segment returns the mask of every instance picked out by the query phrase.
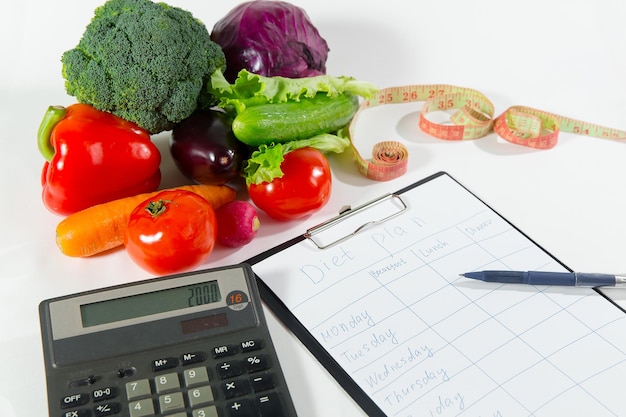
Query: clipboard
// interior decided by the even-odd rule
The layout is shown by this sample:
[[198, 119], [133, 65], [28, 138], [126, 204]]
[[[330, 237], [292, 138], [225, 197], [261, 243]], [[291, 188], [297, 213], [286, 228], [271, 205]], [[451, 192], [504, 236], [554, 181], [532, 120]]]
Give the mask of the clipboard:
[[[520, 408], [520, 404], [512, 404], [521, 401], [521, 408], [525, 408], [525, 412], [531, 414], [535, 411], [535, 404], [526, 404], [521, 400], [511, 400], [510, 409], [506, 410], [501, 408], [487, 411], [488, 406], [480, 405], [491, 396], [496, 396], [503, 385], [515, 386], [515, 374], [507, 380], [500, 381], [498, 375], [492, 378], [488, 375], [496, 387], [482, 394], [483, 398], [472, 399], [469, 395], [463, 398], [463, 409], [458, 409], [454, 412], [453, 407], [461, 406], [460, 401], [439, 395], [440, 404], [428, 403], [423, 398], [436, 397], [436, 375], [432, 377], [433, 388], [424, 389], [420, 388], [420, 393], [412, 398], [407, 394], [405, 403], [401, 404], [397, 407], [388, 406], [388, 400], [383, 400], [370, 392], [366, 392], [362, 378], [356, 376], [362, 368], [357, 371], [349, 368], [340, 356], [321, 341], [319, 335], [316, 337], [312, 332], [313, 324], [303, 324], [303, 316], [293, 312], [303, 304], [284, 300], [271, 282], [270, 277], [258, 272], [255, 266], [272, 261], [276, 265], [279, 261], [278, 255], [291, 251], [296, 251], [301, 246], [307, 245], [307, 250], [318, 251], [322, 253], [350, 242], [354, 239], [366, 239], [365, 235], [369, 233], [373, 236], [381, 235], [377, 230], [385, 227], [393, 222], [419, 212], [420, 207], [416, 207], [415, 202], [408, 201], [405, 197], [424, 188], [437, 187], [439, 182], [446, 184], [442, 189], [445, 194], [447, 188], [451, 189], [476, 205], [484, 214], [474, 218], [475, 225], [468, 221], [465, 226], [466, 230], [459, 226], [454, 229], [450, 229], [452, 233], [462, 232], [472, 235], [481, 233], [489, 228], [492, 224], [499, 223], [504, 233], [509, 233], [512, 239], [520, 239], [527, 243], [528, 248], [538, 254], [542, 261], [549, 263], [541, 265], [530, 265], [526, 268], [519, 267], [519, 269], [535, 269], [543, 267], [553, 270], [559, 269], [572, 271], [553, 256], [447, 173], [442, 171], [416, 182], [393, 193], [387, 194], [355, 208], [347, 207], [341, 210], [340, 214], [319, 225], [310, 228], [306, 232], [249, 259], [245, 262], [251, 265], [256, 274], [261, 297], [266, 304], [286, 326], [320, 362], [334, 378], [359, 405], [367, 415], [378, 417], [390, 416], [407, 417], [412, 415], [411, 411], [430, 409], [431, 415], [444, 415], [443, 411], [445, 404], [450, 404], [450, 409], [446, 409], [445, 415], [460, 415], [470, 407], [474, 407], [476, 415], [510, 415], [512, 411]], [[572, 303], [572, 314], [577, 312], [581, 314], [589, 310], [588, 303], [602, 306], [601, 312], [608, 312], [607, 322], [602, 325], [620, 329], [614, 331], [606, 338], [610, 342], [598, 341], [598, 346], [591, 347], [609, 350], [614, 360], [609, 365], [626, 371], [626, 340], [617, 336], [626, 330], [626, 316], [621, 308], [600, 292], [593, 289], [573, 289], [579, 291], [578, 295], [572, 293], [570, 288], [565, 290], [566, 294], [560, 294], [564, 289], [553, 290], [544, 288], [512, 287], [508, 284], [496, 284], [479, 288], [474, 286], [484, 283], [470, 283], [462, 281], [448, 273], [444, 279], [450, 279], [449, 288], [460, 288], [468, 294], [479, 293], [484, 300], [488, 298], [497, 299], [492, 295], [501, 294], [506, 295], [515, 294], [512, 299], [527, 297], [531, 300], [534, 293], [538, 293], [552, 297], [556, 300], [565, 299], [564, 303]], [[606, 404], [596, 398], [584, 405], [593, 411], [595, 406], [612, 410], [618, 408], [616, 416], [626, 412], [626, 406], [622, 404]], [[556, 392], [553, 399], [546, 403], [558, 408], [561, 401], [568, 398], [568, 392], [576, 390], [565, 383], [562, 392]], [[320, 235], [350, 221], [354, 224], [346, 228], [339, 234], [325, 241], [320, 239]], [[448, 380], [439, 383], [445, 386], [454, 378], [461, 377], [463, 373], [473, 365], [468, 365], [466, 370], [461, 370], [446, 372]], [[551, 311], [544, 316], [537, 318], [537, 326], [521, 333], [527, 335], [541, 327], [540, 322], [554, 318]], [[524, 265], [524, 255], [519, 256], [515, 255], [510, 258], [512, 269], [520, 264]], [[365, 215], [378, 207], [378, 214], [361, 222], [353, 220], [361, 215]], [[486, 363], [502, 353], [495, 350], [481, 358]], [[442, 252], [449, 247], [443, 239], [439, 239], [439, 246]], [[571, 341], [564, 344], [561, 349], [566, 352], [576, 341]], [[392, 209], [386, 213], [380, 214], [380, 207], [391, 205]], [[390, 248], [384, 248], [392, 257], [401, 252], [395, 252]], [[420, 271], [406, 276], [419, 279]], [[497, 321], [495, 316], [485, 320], [485, 324]], [[372, 376], [374, 372], [369, 375], [370, 384], [378, 384]], [[457, 273], [467, 272], [463, 266], [459, 266]], [[394, 354], [386, 354], [375, 360], [382, 360]], [[438, 246], [434, 245], [430, 249], [435, 255]], [[443, 352], [447, 347], [443, 346], [436, 352]], [[505, 309], [501, 316], [505, 318], [508, 314]], [[450, 344], [454, 345], [458, 339], [451, 339]], [[531, 363], [525, 372], [532, 372]], [[542, 360], [550, 362], [551, 355]], [[416, 380], [413, 386], [422, 385]], [[400, 398], [404, 401], [404, 396], [397, 396], [396, 401]], [[423, 385], [428, 385], [429, 381], [423, 380]], [[612, 352], [616, 345], [618, 352]], [[590, 329], [589, 333], [593, 333], [596, 329]], [[565, 362], [563, 370], [569, 365]], [[484, 325], [480, 323], [474, 329]], [[415, 373], [421, 375], [421, 369]], [[465, 362], [464, 357], [458, 362]], [[483, 265], [475, 265], [476, 269]], [[462, 301], [460, 306], [465, 309]], [[522, 340], [518, 333], [516, 337]], [[426, 370], [426, 376], [431, 375]], [[297, 285], [290, 281], [290, 285]], [[519, 311], [526, 311], [522, 307]], [[434, 352], [433, 357], [439, 354]], [[424, 223], [429, 221], [421, 219]], [[324, 294], [319, 298], [323, 300]], [[585, 323], [585, 318], [580, 320]], [[611, 385], [609, 380], [606, 385]], [[528, 302], [524, 300], [520, 304]], [[275, 267], [282, 270], [280, 266]], [[567, 311], [567, 307], [562, 308]]]

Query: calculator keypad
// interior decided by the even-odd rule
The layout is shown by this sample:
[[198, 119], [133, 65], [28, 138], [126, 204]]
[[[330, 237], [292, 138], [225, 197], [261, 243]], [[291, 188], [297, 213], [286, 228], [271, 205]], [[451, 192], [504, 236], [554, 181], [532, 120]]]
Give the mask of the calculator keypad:
[[110, 386], [67, 396], [60, 401], [63, 410], [62, 417], [103, 417], [121, 415], [132, 417], [166, 416], [173, 417], [286, 417], [282, 409], [279, 392], [275, 391], [276, 385], [271, 360], [263, 351], [264, 343], [260, 338], [231, 345], [217, 346], [207, 352], [198, 351], [174, 356], [161, 357], [152, 361], [149, 367], [153, 374], [126, 382], [119, 387]]

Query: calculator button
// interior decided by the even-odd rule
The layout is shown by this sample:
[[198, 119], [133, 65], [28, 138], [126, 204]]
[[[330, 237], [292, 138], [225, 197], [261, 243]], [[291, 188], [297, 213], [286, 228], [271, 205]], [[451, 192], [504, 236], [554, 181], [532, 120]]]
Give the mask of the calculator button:
[[125, 384], [126, 389], [127, 399], [130, 400], [149, 395], [151, 394], [151, 390], [149, 382], [146, 378], [142, 380], [133, 381]]
[[274, 380], [272, 375], [268, 373], [263, 373], [261, 374], [257, 374], [249, 379], [251, 384], [253, 392], [260, 392], [269, 390], [275, 388]]
[[200, 384], [209, 383], [209, 378], [206, 367], [197, 367], [195, 368], [186, 369], [183, 374], [185, 385], [189, 387]]
[[180, 384], [177, 372], [170, 373], [161, 375], [154, 378], [156, 390], [157, 393], [161, 393], [172, 390], [176, 390], [180, 388]]
[[245, 359], [245, 365], [248, 372], [251, 373], [260, 371], [265, 370], [269, 368], [269, 361], [266, 355], [256, 355], [254, 356], [250, 356]]
[[140, 417], [151, 416], [155, 414], [154, 407], [151, 397], [146, 399], [130, 402], [128, 406], [129, 408], [130, 417]]
[[238, 400], [227, 403], [228, 417], [257, 417], [258, 414], [254, 405], [251, 401], [247, 400]]
[[258, 410], [261, 416], [262, 417], [280, 417], [284, 416], [283, 410], [278, 395], [273, 393], [267, 395], [261, 396], [257, 398], [257, 402]]
[[171, 414], [166, 417], [188, 417], [188, 416], [185, 412], [181, 412], [179, 413]]
[[185, 366], [193, 364], [202, 362], [206, 359], [204, 353], [200, 352], [190, 352], [192, 353], [187, 353], [182, 355], [181, 358], [181, 362], [183, 366]]
[[155, 372], [174, 368], [174, 367], [178, 366], [178, 362], [176, 358], [172, 357], [168, 357], [164, 358], [158, 359], [152, 361], [152, 370]]
[[120, 407], [119, 403], [103, 403], [98, 405], [94, 409], [94, 413], [95, 417], [102, 417], [114, 415], [120, 413]]
[[93, 400], [95, 402], [107, 400], [117, 397], [118, 393], [118, 391], [116, 387], [112, 386], [113, 387], [107, 387], [100, 389], [94, 390], [92, 394]]
[[163, 395], [159, 397], [159, 405], [161, 413], [165, 413], [171, 411], [183, 409], [185, 407], [183, 398], [182, 393], [176, 391], [175, 393]]
[[187, 394], [190, 407], [195, 407], [199, 405], [208, 403], [214, 401], [214, 398], [211, 386], [205, 386], [201, 387], [195, 388], [189, 390]]
[[245, 352], [249, 352], [257, 350], [263, 348], [263, 341], [260, 339], [252, 339], [250, 340], [244, 341], [240, 343], [241, 351], [245, 353]]
[[195, 417], [219, 417], [217, 410], [215, 406], [208, 406], [210, 407], [205, 407], [200, 409], [194, 410], [193, 409], [192, 416]]
[[229, 399], [235, 397], [243, 395], [249, 392], [248, 386], [246, 381], [242, 379], [238, 380], [234, 380], [225, 382], [221, 384], [221, 387], [225, 397]]
[[216, 368], [220, 379], [225, 379], [230, 378], [241, 375], [242, 371], [242, 368], [239, 361], [227, 361], [229, 362], [224, 362], [217, 365]]
[[65, 397], [61, 400], [61, 408], [65, 409], [70, 408], [79, 407], [77, 406], [83, 405], [89, 402], [89, 395], [84, 393], [75, 394], [69, 395]]
[[88, 409], [80, 409], [78, 410], [74, 410], [68, 411], [62, 414], [62, 417], [90, 417], [91, 415], [90, 410]]
[[223, 346], [218, 346], [213, 348], [212, 353], [214, 358], [216, 359], [224, 357], [231, 356], [237, 353], [237, 347], [234, 345], [221, 345]]

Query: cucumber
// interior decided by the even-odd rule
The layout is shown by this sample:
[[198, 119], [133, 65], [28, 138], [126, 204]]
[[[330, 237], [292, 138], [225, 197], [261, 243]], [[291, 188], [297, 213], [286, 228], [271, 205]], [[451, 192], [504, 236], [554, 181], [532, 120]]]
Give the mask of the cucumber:
[[319, 93], [311, 98], [301, 98], [298, 102], [293, 101], [280, 103], [263, 104], [246, 108], [235, 117], [232, 124], [233, 134], [241, 141], [252, 146], [268, 145], [272, 143], [280, 143], [302, 139], [307, 139], [320, 134], [334, 132], [348, 124], [358, 109], [359, 105], [357, 96], [346, 93], [331, 98], [324, 93]]

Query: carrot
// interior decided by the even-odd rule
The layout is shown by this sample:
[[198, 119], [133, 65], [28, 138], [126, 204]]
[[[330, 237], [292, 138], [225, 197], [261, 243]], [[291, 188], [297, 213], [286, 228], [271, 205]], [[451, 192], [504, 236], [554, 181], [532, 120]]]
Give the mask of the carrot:
[[[67, 217], [59, 223], [56, 229], [56, 242], [62, 253], [68, 256], [77, 257], [88, 257], [114, 248], [123, 245], [125, 232], [130, 214], [134, 208], [144, 201], [164, 190], [154, 192], [141, 194], [112, 201], [94, 206], [72, 214]], [[222, 205], [235, 200], [236, 190], [226, 185], [206, 185], [188, 185], [173, 188], [195, 192], [203, 197], [216, 209]]]

